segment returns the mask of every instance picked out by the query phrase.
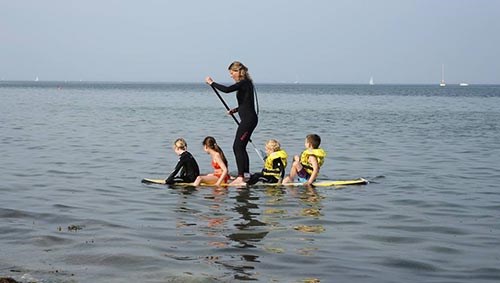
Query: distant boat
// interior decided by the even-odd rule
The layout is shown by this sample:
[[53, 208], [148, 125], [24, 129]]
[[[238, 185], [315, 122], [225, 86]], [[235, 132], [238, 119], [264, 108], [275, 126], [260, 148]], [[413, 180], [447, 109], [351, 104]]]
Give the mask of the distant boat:
[[469, 84], [464, 82], [463, 82], [458, 85], [464, 87], [465, 86], [469, 86]]
[[37, 76], [36, 75], [35, 82], [38, 82], [39, 81], [39, 77]]
[[439, 85], [441, 86], [439, 87], [445, 87], [446, 85], [444, 78], [444, 64], [442, 64], [442, 73], [441, 80]]
[[369, 85], [374, 85], [374, 81], [372, 76], [371, 78], [370, 76]]

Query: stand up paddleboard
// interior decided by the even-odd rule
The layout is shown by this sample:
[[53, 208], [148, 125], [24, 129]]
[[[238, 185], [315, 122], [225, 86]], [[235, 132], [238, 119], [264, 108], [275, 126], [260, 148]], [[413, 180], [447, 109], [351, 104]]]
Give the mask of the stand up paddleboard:
[[[369, 183], [369, 181], [363, 178], [357, 178], [359, 179], [345, 180], [329, 180], [317, 181], [313, 183], [313, 186], [318, 187], [332, 187], [352, 185], [365, 185]], [[279, 185], [286, 186], [304, 186], [304, 184], [296, 182], [294, 183], [281, 184], [273, 183], [258, 183], [251, 186], [281, 186]], [[154, 179], [144, 178], [141, 182], [145, 184], [154, 184], [165, 185], [165, 179]], [[193, 186], [193, 183], [175, 183], [174, 186]], [[213, 184], [205, 184], [201, 183], [200, 186], [209, 187], [216, 186]], [[229, 184], [223, 184], [220, 186], [232, 186]]]

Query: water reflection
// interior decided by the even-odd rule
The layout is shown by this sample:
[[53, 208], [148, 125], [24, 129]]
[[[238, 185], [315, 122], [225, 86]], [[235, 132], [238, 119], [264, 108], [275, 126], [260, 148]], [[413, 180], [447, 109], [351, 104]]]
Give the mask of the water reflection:
[[236, 195], [234, 198], [236, 201], [233, 210], [237, 212], [240, 216], [237, 223], [233, 224], [238, 230], [230, 234], [226, 237], [238, 243], [238, 248], [255, 248], [254, 243], [263, 239], [269, 232], [258, 228], [266, 225], [267, 224], [259, 220], [261, 213], [257, 203], [259, 200], [259, 196], [248, 188], [243, 188], [238, 190]]
[[[295, 251], [295, 255], [310, 257], [314, 255], [318, 248], [312, 244], [309, 236], [306, 242], [301, 234], [305, 233], [312, 235], [325, 232], [325, 228], [321, 225], [313, 224], [323, 217], [322, 208], [322, 201], [324, 197], [314, 188], [259, 187], [233, 189], [221, 188], [201, 188], [193, 190], [179, 190], [178, 206], [175, 210], [178, 216], [177, 227], [180, 235], [187, 236], [191, 238], [188, 242], [179, 243], [198, 246], [200, 252], [210, 252], [197, 258], [210, 265], [221, 266], [230, 271], [233, 279], [242, 280], [260, 280], [258, 269], [262, 261], [261, 257], [267, 255], [285, 255]], [[179, 247], [180, 252], [185, 251], [198, 254], [193, 247], [186, 249]], [[265, 240], [270, 234], [277, 232], [271, 239]], [[186, 259], [182, 254], [175, 257]]]

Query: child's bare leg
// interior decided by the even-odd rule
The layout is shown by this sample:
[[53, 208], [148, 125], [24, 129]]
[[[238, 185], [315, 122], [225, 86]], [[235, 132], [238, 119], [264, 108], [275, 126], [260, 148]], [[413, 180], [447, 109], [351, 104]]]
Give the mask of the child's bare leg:
[[302, 167], [299, 160], [298, 156], [295, 156], [294, 160], [295, 160], [292, 165], [289, 175], [284, 178], [283, 183], [288, 183], [292, 182], [295, 177], [298, 173]]
[[286, 184], [291, 182], [292, 178], [289, 176], [287, 176], [283, 179], [282, 184]]
[[217, 182], [218, 179], [219, 178], [213, 175], [206, 175], [204, 176], [198, 176], [194, 183], [193, 184], [194, 186], [198, 186], [202, 183], [209, 184], [213, 184]]
[[202, 181], [202, 176], [198, 176], [194, 182], [193, 185], [195, 186], [199, 186]]

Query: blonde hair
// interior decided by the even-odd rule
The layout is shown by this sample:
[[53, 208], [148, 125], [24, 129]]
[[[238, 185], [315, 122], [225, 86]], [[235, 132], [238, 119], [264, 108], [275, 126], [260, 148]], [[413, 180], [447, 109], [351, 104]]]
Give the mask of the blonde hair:
[[281, 145], [280, 144], [277, 140], [273, 139], [269, 139], [266, 144], [266, 148], [273, 152], [276, 152], [280, 150], [281, 149]]
[[228, 70], [234, 71], [238, 71], [240, 76], [240, 80], [246, 79], [251, 81], [252, 80], [249, 73], [248, 74], [248, 69], [245, 65], [238, 61], [234, 61], [229, 65]]
[[173, 146], [174, 144], [174, 149], [178, 149], [185, 150], [187, 149], [187, 143], [183, 138], [179, 138], [175, 140]]

